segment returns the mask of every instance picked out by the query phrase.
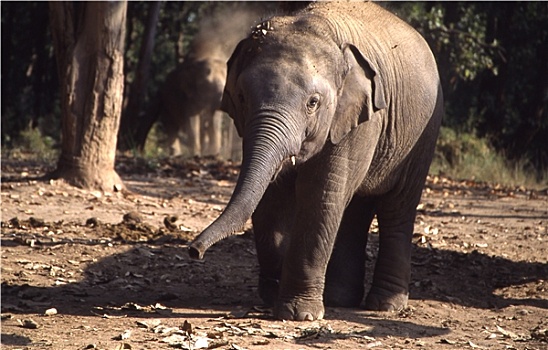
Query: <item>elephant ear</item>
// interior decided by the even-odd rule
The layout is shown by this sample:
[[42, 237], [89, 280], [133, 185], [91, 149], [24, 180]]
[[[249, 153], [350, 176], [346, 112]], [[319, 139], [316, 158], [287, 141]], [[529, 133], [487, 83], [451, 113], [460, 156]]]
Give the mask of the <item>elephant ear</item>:
[[232, 98], [228, 92], [225, 86], [221, 102], [221, 110], [227, 113], [231, 119], [233, 119], [235, 126], [239, 136], [243, 138], [243, 126], [241, 123], [242, 118], [237, 115], [237, 109]]
[[238, 133], [240, 137], [243, 137], [243, 120], [242, 116], [238, 115], [238, 110], [235, 105], [233, 98], [230, 93], [230, 91], [234, 91], [237, 79], [240, 73], [241, 69], [239, 62], [238, 57], [243, 49], [244, 43], [243, 39], [236, 47], [227, 63], [227, 78], [221, 102], [221, 110], [227, 113], [234, 121]]
[[342, 49], [347, 68], [342, 87], [339, 93], [337, 108], [330, 130], [330, 138], [332, 143], [337, 144], [344, 138], [344, 136], [361, 123], [371, 119], [376, 111], [387, 108], [383, 85], [383, 80], [376, 65], [364, 55], [360, 51], [355, 45], [347, 44], [342, 47]]

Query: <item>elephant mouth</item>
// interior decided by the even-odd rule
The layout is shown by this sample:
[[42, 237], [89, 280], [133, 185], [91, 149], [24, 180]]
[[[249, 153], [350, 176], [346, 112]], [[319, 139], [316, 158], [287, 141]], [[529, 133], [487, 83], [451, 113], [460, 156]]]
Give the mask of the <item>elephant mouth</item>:
[[299, 161], [297, 157], [293, 155], [289, 157], [282, 161], [280, 165], [272, 177], [271, 182], [275, 182], [278, 176], [285, 173], [285, 172], [296, 168], [300, 162]]

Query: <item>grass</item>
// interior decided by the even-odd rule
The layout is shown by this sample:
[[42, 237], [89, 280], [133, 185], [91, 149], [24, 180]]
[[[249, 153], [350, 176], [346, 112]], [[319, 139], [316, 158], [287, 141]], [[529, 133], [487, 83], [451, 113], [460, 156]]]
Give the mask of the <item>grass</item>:
[[158, 123], [155, 123], [151, 129], [147, 137], [145, 144], [144, 151], [142, 156], [148, 160], [167, 157], [169, 155], [169, 151], [165, 147], [165, 141], [164, 143], [165, 136], [160, 129]]
[[502, 155], [494, 150], [486, 139], [479, 138], [470, 133], [460, 133], [442, 126], [436, 149], [436, 153], [430, 171], [434, 174], [442, 174], [455, 179], [466, 179], [500, 184], [512, 186], [523, 186], [529, 188], [548, 188], [548, 169], [541, 172], [536, 171], [527, 160], [521, 160], [510, 162]]
[[34, 160], [38, 160], [48, 162], [56, 162], [59, 156], [59, 151], [55, 146], [55, 141], [52, 137], [43, 135], [39, 128], [33, 128], [29, 127], [21, 132], [13, 141], [12, 145], [7, 149], [3, 144], [2, 149], [2, 158], [6, 157], [11, 159]]

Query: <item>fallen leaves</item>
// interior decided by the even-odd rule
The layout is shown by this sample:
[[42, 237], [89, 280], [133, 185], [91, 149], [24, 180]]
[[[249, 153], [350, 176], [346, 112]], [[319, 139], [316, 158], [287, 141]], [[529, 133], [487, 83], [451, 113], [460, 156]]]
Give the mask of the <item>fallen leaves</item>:
[[132, 331], [130, 330], [125, 330], [124, 332], [114, 337], [113, 336], [113, 340], [126, 340], [130, 338], [132, 334]]
[[548, 327], [539, 325], [540, 326], [538, 326], [531, 330], [531, 338], [542, 341], [548, 343]]
[[520, 336], [519, 336], [513, 332], [505, 329], [499, 326], [500, 325], [495, 325], [497, 331], [505, 337], [514, 340], [520, 340], [524, 338]]
[[[14, 334], [33, 343], [21, 347], [39, 347], [43, 338], [50, 348], [101, 349], [247, 349], [354, 348], [377, 349], [406, 348], [491, 349], [543, 349], [548, 342], [545, 301], [548, 282], [539, 278], [545, 269], [547, 233], [546, 196], [541, 192], [440, 178], [430, 178], [419, 206], [415, 230], [410, 306], [396, 313], [368, 313], [358, 309], [327, 310], [328, 320], [308, 323], [274, 321], [270, 310], [248, 307], [258, 301], [256, 256], [251, 234], [215, 244], [205, 262], [189, 261], [184, 244], [220, 213], [229, 197], [237, 175], [237, 166], [209, 160], [167, 160], [151, 166], [137, 160], [135, 165], [121, 159], [121, 173], [135, 193], [108, 193], [77, 190], [58, 182], [2, 182], [2, 336]], [[371, 227], [370, 243], [379, 242], [378, 225], [376, 219]], [[368, 245], [367, 262], [373, 264], [377, 251]]]

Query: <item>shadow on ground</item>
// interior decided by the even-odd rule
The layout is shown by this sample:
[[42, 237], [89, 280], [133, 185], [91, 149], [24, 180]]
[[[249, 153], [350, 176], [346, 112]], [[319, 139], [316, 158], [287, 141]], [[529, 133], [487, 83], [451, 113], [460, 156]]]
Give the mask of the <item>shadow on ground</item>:
[[[88, 315], [92, 313], [137, 314], [141, 317], [154, 317], [158, 315], [139, 310], [130, 304], [151, 305], [159, 303], [169, 308], [202, 309], [206, 308], [218, 310], [221, 315], [236, 310], [261, 304], [257, 291], [257, 266], [252, 237], [250, 233], [220, 242], [211, 248], [203, 261], [190, 260], [183, 243], [176, 240], [159, 244], [134, 242], [116, 243], [118, 250], [127, 249], [123, 252], [108, 256], [87, 266], [84, 271], [83, 280], [52, 287], [38, 287], [26, 284], [2, 283], [2, 309], [14, 313], [42, 313], [45, 305], [55, 305], [60, 313]], [[542, 276], [546, 277], [546, 265], [539, 263], [516, 262], [504, 258], [489, 256], [474, 251], [466, 254], [447, 250], [422, 248], [415, 246], [413, 257], [413, 277], [410, 294], [411, 299], [436, 300], [483, 309], [502, 308], [512, 305], [525, 305], [548, 309], [548, 300], [533, 296], [516, 297], [510, 299], [497, 295], [496, 291], [529, 283], [544, 283]], [[70, 249], [84, 251], [91, 245], [107, 248], [110, 243], [71, 240], [70, 244], [58, 242]], [[199, 317], [199, 314], [187, 315], [165, 312], [164, 317]], [[11, 239], [2, 239], [2, 247], [21, 244]]]

